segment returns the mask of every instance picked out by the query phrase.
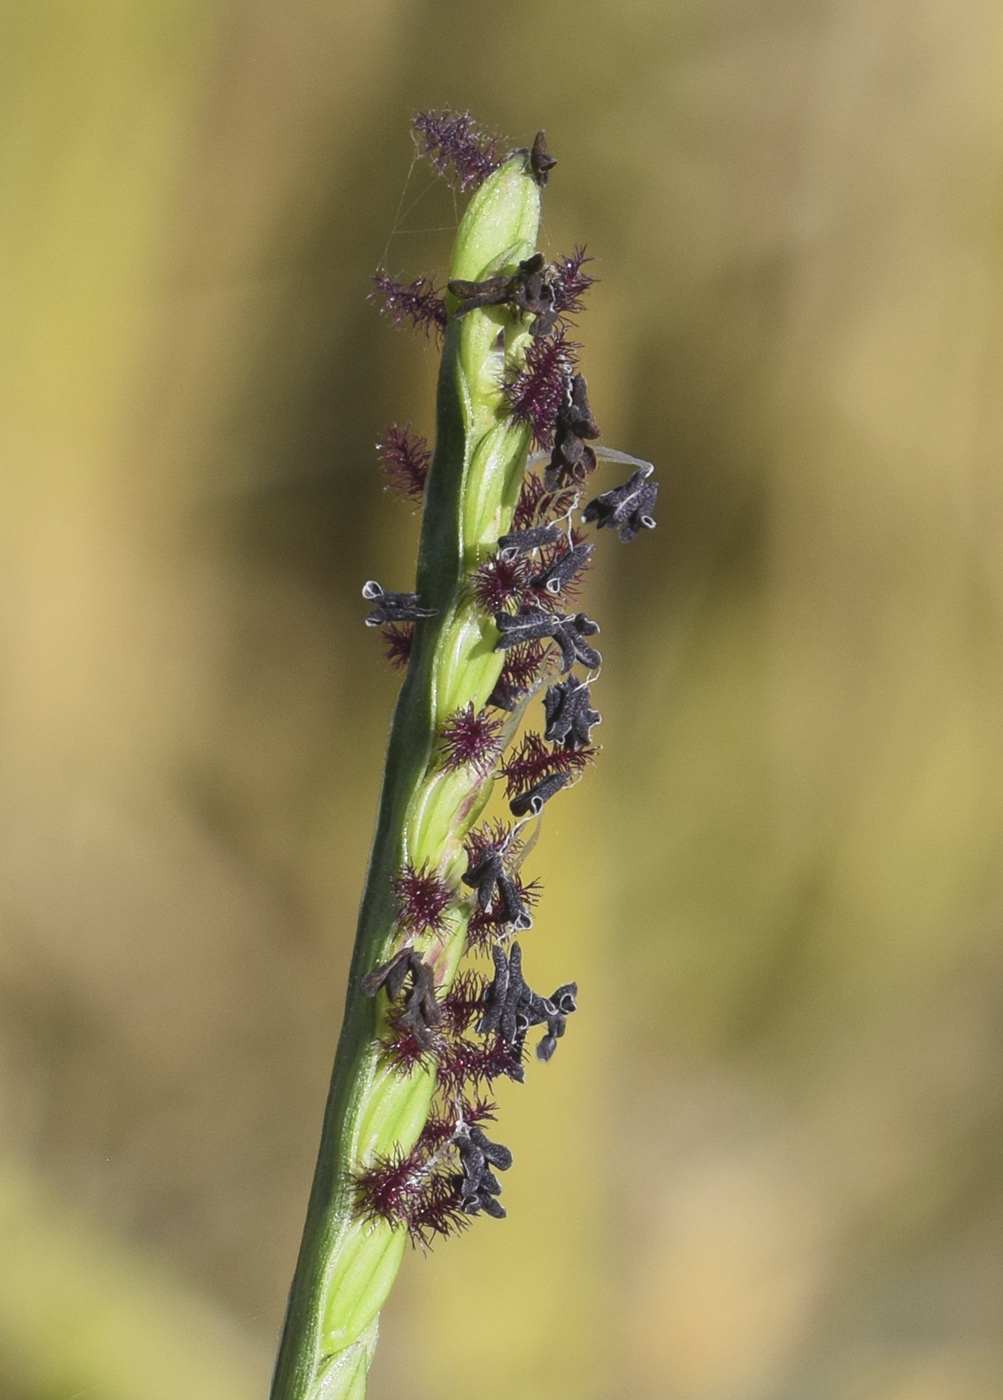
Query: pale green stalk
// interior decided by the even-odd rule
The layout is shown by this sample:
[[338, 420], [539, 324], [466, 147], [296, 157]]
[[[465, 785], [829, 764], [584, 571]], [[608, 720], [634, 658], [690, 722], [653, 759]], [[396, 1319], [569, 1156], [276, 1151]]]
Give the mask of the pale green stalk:
[[[352, 1177], [397, 1147], [410, 1151], [424, 1126], [435, 1085], [434, 1071], [420, 1068], [405, 1076], [381, 1060], [378, 1037], [386, 1024], [385, 998], [364, 998], [359, 983], [400, 941], [391, 881], [407, 862], [417, 870], [426, 865], [455, 890], [466, 867], [463, 839], [487, 802], [492, 784], [469, 767], [446, 770], [437, 742], [443, 720], [470, 702], [479, 711], [493, 690], [503, 663], [493, 622], [475, 607], [464, 582], [510, 527], [524, 475], [530, 429], [510, 417], [501, 389], [503, 366], [523, 357], [529, 333], [506, 308], [474, 310], [446, 329], [437, 396], [437, 438], [426, 489], [416, 586], [423, 605], [439, 610], [433, 619], [418, 623], [409, 667], [393, 717], [377, 826], [362, 902], [346, 1004], [307, 1219], [273, 1380], [271, 1400], [362, 1400], [377, 1335], [378, 1314], [396, 1275], [407, 1240], [407, 1230], [360, 1218], [354, 1203]], [[539, 219], [539, 190], [522, 154], [507, 160], [476, 192], [458, 229], [449, 278], [477, 282], [502, 271], [511, 272], [535, 251]], [[464, 950], [467, 912], [463, 905], [448, 912], [440, 932], [427, 931], [413, 942], [433, 968], [439, 991], [449, 988]]]

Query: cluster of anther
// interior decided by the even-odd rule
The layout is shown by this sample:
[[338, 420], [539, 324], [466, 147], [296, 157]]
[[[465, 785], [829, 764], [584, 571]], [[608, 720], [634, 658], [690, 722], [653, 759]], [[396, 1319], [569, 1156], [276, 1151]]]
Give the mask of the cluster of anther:
[[502, 1187], [490, 1167], [505, 1171], [511, 1167], [513, 1158], [508, 1148], [490, 1141], [480, 1128], [463, 1125], [453, 1139], [462, 1167], [462, 1174], [455, 1179], [460, 1201], [460, 1208], [465, 1214], [472, 1215], [483, 1211], [496, 1218], [505, 1218], [506, 1212], [497, 1199]]
[[518, 931], [525, 931], [532, 927], [533, 921], [516, 881], [505, 868], [503, 848], [488, 842], [481, 853], [471, 862], [462, 878], [464, 883], [476, 890], [477, 908], [484, 913], [490, 913], [496, 923], [507, 925]]
[[509, 953], [497, 945], [491, 950], [496, 973], [484, 997], [485, 1011], [476, 1029], [483, 1035], [494, 1033], [505, 1044], [515, 1050], [521, 1059], [522, 1049], [528, 1030], [535, 1025], [546, 1024], [547, 1030], [536, 1049], [537, 1058], [546, 1062], [552, 1057], [558, 1040], [564, 1035], [566, 1018], [576, 1010], [577, 983], [563, 984], [548, 998], [533, 992], [523, 977], [521, 947], [513, 941]]
[[366, 600], [376, 602], [377, 606], [372, 609], [365, 618], [366, 625], [372, 627], [380, 626], [390, 623], [411, 622], [435, 616], [438, 610], [421, 607], [418, 593], [403, 593], [387, 592], [376, 580], [368, 580], [363, 587], [362, 595]]
[[588, 401], [586, 380], [581, 374], [575, 374], [567, 387], [564, 401], [558, 411], [554, 431], [554, 442], [550, 462], [544, 473], [544, 484], [549, 491], [556, 491], [562, 486], [580, 484], [595, 469], [597, 461], [595, 450], [587, 444], [601, 435]]
[[582, 519], [587, 523], [595, 522], [598, 529], [606, 527], [619, 529], [621, 541], [628, 542], [638, 534], [641, 528], [654, 529], [656, 524], [652, 514], [657, 496], [658, 484], [649, 480], [655, 468], [646, 462], [640, 466], [624, 485], [599, 495], [587, 504], [582, 513]]
[[[357, 1209], [364, 1218], [384, 1221], [407, 1228], [415, 1244], [428, 1245], [436, 1235], [444, 1236], [466, 1227], [473, 1212], [463, 1207], [463, 1182], [468, 1173], [457, 1174], [455, 1167], [465, 1166], [459, 1142], [481, 1132], [479, 1125], [495, 1118], [496, 1105], [478, 1100], [464, 1104], [459, 1127], [454, 1117], [432, 1112], [413, 1148], [408, 1152], [399, 1149], [380, 1157], [354, 1179], [354, 1193]], [[480, 1186], [476, 1159], [471, 1158], [470, 1195], [476, 1194]], [[508, 1153], [499, 1144], [489, 1144], [494, 1153]], [[485, 1153], [478, 1137], [474, 1143]]]
[[544, 698], [546, 725], [544, 737], [548, 742], [563, 744], [566, 749], [582, 749], [591, 743], [591, 729], [602, 721], [598, 712], [591, 708], [590, 687], [572, 674], [563, 682], [549, 687]]
[[582, 612], [572, 616], [549, 612], [537, 606], [527, 605], [516, 614], [498, 613], [494, 620], [500, 635], [494, 650], [505, 650], [529, 641], [548, 639], [556, 642], [561, 652], [561, 670], [567, 672], [578, 662], [591, 669], [601, 666], [601, 655], [585, 641], [586, 637], [597, 635], [600, 627]]
[[373, 998], [382, 986], [390, 1001], [394, 1003], [402, 991], [410, 973], [411, 986], [404, 1000], [402, 1008], [393, 1014], [393, 1025], [398, 1032], [410, 1034], [420, 1049], [427, 1050], [432, 1047], [435, 1029], [442, 1023], [442, 1009], [436, 997], [433, 971], [414, 948], [409, 947], [400, 950], [387, 962], [369, 973], [361, 982], [362, 995]]
[[538, 897], [538, 881], [523, 883], [520, 876], [522, 844], [517, 833], [502, 822], [488, 824], [470, 833], [466, 843], [468, 866], [462, 880], [476, 892], [467, 927], [468, 948], [490, 948], [496, 939], [527, 930], [532, 926], [531, 908]]
[[533, 337], [545, 336], [553, 330], [558, 314], [555, 304], [555, 292], [542, 254], [538, 253], [529, 259], [520, 262], [516, 273], [512, 276], [498, 275], [477, 283], [456, 279], [448, 282], [448, 290], [460, 300], [455, 315], [458, 319], [473, 310], [488, 306], [509, 305], [518, 312], [531, 314], [534, 318], [528, 330]]

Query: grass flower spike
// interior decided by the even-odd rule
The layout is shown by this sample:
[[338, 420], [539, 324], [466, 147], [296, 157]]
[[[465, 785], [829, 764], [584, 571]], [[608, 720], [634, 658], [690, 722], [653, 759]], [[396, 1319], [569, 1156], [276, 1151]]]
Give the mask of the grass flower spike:
[[[602, 661], [591, 641], [599, 626], [569, 604], [593, 552], [570, 518], [582, 505], [582, 483], [604, 456], [565, 317], [581, 314], [588, 284], [583, 248], [549, 266], [537, 248], [541, 192], [555, 164], [540, 132], [531, 148], [500, 159], [498, 138], [485, 136], [468, 115], [420, 113], [413, 122], [419, 151], [472, 196], [457, 233], [446, 288], [440, 295], [424, 277], [404, 286], [379, 273], [376, 292], [391, 320], [442, 336], [434, 450], [395, 424], [379, 444], [388, 484], [423, 509], [416, 578], [365, 583], [366, 624], [381, 629], [390, 663], [406, 669], [391, 728], [381, 799], [315, 1178], [273, 1381], [272, 1400], [363, 1400], [380, 1312], [409, 1239], [422, 1245], [467, 1225], [478, 1215], [504, 1218], [502, 1176], [513, 1166], [513, 1153], [495, 1138], [491, 1084], [502, 1075], [522, 1083], [529, 1032], [541, 1027], [535, 1057], [549, 1061], [578, 1002], [572, 981], [545, 997], [531, 988], [517, 936], [535, 935], [539, 886], [520, 874], [533, 842], [523, 831], [593, 760], [591, 689]], [[630, 482], [596, 497], [584, 514], [627, 539], [651, 524], [656, 489], [646, 465], [608, 453], [638, 468]], [[534, 699], [536, 726], [505, 756]], [[490, 956], [490, 975], [463, 959]], [[533, 445], [550, 449], [538, 461], [529, 455]], [[493, 796], [503, 816], [486, 813]]]

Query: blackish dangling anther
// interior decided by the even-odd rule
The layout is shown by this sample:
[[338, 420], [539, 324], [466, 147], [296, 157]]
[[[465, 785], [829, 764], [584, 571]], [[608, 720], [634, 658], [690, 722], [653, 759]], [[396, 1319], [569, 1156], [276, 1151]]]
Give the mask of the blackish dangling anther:
[[405, 998], [403, 1010], [394, 1016], [393, 1023], [397, 1030], [409, 1030], [420, 1047], [427, 1049], [432, 1045], [434, 1028], [442, 1023], [442, 1008], [436, 997], [433, 971], [416, 950], [409, 947], [399, 951], [386, 963], [375, 969], [362, 979], [360, 988], [364, 996], [373, 997], [382, 986], [390, 1001], [396, 1001], [410, 972], [413, 985]]
[[474, 310], [489, 306], [509, 304], [520, 312], [532, 314], [534, 319], [529, 328], [531, 336], [537, 337], [548, 334], [553, 328], [557, 318], [557, 312], [554, 305], [554, 292], [542, 253], [536, 253], [530, 258], [520, 262], [516, 273], [511, 276], [497, 275], [480, 282], [472, 282], [456, 279], [448, 283], [449, 290], [460, 302], [454, 315], [459, 318]]
[[549, 154], [546, 149], [546, 131], [540, 130], [536, 134], [530, 154], [530, 168], [537, 185], [543, 188], [547, 185], [550, 173], [557, 163], [556, 158]]
[[532, 927], [533, 921], [515, 881], [505, 870], [502, 854], [497, 847], [489, 845], [475, 862], [471, 863], [462, 878], [464, 883], [477, 890], [477, 901], [479, 909], [484, 913], [492, 908], [500, 924], [511, 925], [516, 931], [524, 931]]
[[557, 1040], [564, 1035], [566, 1018], [576, 1010], [577, 983], [562, 984], [549, 999], [533, 992], [522, 975], [522, 955], [520, 945], [514, 941], [507, 956], [503, 948], [496, 946], [492, 951], [496, 974], [485, 994], [484, 1002], [485, 1010], [477, 1029], [480, 1034], [496, 1034], [520, 1053], [528, 1030], [534, 1025], [545, 1024], [548, 1030], [537, 1048], [538, 1059], [550, 1060]]
[[567, 680], [548, 688], [543, 703], [547, 722], [544, 737], [550, 743], [562, 743], [566, 749], [578, 749], [587, 747], [591, 741], [591, 729], [601, 722], [601, 715], [590, 706], [590, 687], [570, 674]]
[[623, 485], [601, 494], [588, 503], [581, 514], [586, 523], [595, 522], [598, 528], [618, 528], [622, 542], [628, 542], [638, 534], [641, 528], [653, 529], [657, 525], [652, 515], [658, 491], [658, 483], [648, 480], [654, 469], [650, 464], [644, 464]]
[[499, 551], [503, 557], [510, 559], [559, 542], [564, 537], [560, 527], [550, 524], [508, 533], [498, 538]]
[[494, 618], [495, 624], [501, 634], [493, 650], [506, 650], [524, 642], [552, 638], [560, 648], [562, 660], [561, 670], [567, 672], [578, 662], [593, 671], [601, 665], [601, 654], [589, 645], [584, 639], [600, 632], [598, 624], [588, 619], [583, 612], [570, 617], [549, 613], [537, 606], [525, 606], [517, 614], [497, 613]]
[[516, 931], [525, 931], [532, 927], [533, 920], [522, 897], [518, 886], [512, 876], [503, 871], [499, 876], [497, 882], [498, 908], [498, 916], [502, 924], [509, 925]]
[[558, 411], [554, 431], [554, 443], [550, 462], [544, 472], [544, 484], [547, 490], [553, 492], [566, 486], [580, 484], [595, 469], [597, 460], [595, 452], [586, 442], [599, 438], [600, 432], [588, 401], [586, 380], [581, 374], [575, 374], [568, 388], [564, 402]]
[[510, 810], [514, 816], [540, 815], [545, 803], [571, 780], [573, 773], [565, 771], [551, 774], [541, 779], [526, 792], [512, 799], [509, 804]]
[[461, 1202], [461, 1210], [468, 1214], [477, 1214], [482, 1210], [496, 1218], [504, 1218], [506, 1213], [497, 1198], [502, 1188], [490, 1167], [505, 1171], [511, 1167], [513, 1159], [511, 1151], [503, 1145], [491, 1142], [478, 1126], [462, 1127], [453, 1138], [463, 1171], [455, 1181]]
[[531, 587], [542, 587], [555, 596], [559, 595], [585, 566], [593, 551], [594, 546], [583, 543], [566, 550], [556, 557], [547, 568], [530, 579]]
[[488, 910], [491, 905], [496, 884], [504, 869], [503, 858], [496, 846], [488, 845], [476, 861], [472, 861], [462, 877], [463, 883], [477, 890], [477, 906], [483, 911]]
[[501, 635], [495, 645], [494, 650], [505, 650], [525, 642], [550, 638], [554, 636], [562, 620], [559, 616], [548, 612], [537, 606], [529, 606], [521, 608], [518, 614], [499, 613], [494, 616], [495, 625]]
[[377, 581], [369, 579], [363, 587], [362, 596], [369, 601], [374, 601], [378, 604], [369, 613], [365, 619], [365, 625], [372, 627], [382, 626], [387, 623], [412, 622], [436, 616], [438, 610], [421, 607], [418, 593], [393, 593], [385, 591]]
[[599, 625], [587, 618], [584, 613], [579, 613], [572, 617], [559, 618], [552, 634], [561, 651], [561, 671], [568, 672], [577, 662], [591, 670], [597, 670], [602, 664], [601, 654], [587, 643], [583, 638], [598, 634], [600, 630]]

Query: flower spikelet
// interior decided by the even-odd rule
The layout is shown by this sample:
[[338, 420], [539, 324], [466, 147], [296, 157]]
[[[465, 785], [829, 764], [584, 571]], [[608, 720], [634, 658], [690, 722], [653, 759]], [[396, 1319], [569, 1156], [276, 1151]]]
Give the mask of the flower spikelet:
[[[480, 951], [489, 950], [506, 928], [506, 920], [493, 904], [487, 911], [475, 906], [468, 923], [467, 936], [469, 949]], [[530, 908], [534, 907], [539, 901], [542, 891], [541, 881], [537, 879], [524, 883], [517, 873], [512, 876], [518, 898], [523, 905]]]

